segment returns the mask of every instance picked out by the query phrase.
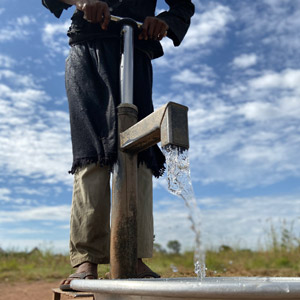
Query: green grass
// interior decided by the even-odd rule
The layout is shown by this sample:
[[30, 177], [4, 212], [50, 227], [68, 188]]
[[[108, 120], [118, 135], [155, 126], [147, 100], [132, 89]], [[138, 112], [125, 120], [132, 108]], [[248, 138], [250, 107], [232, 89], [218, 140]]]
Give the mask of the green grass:
[[[276, 229], [271, 222], [266, 234], [266, 239], [265, 246], [258, 250], [254, 251], [248, 249], [232, 248], [230, 246], [224, 245], [217, 249], [207, 250], [206, 255], [207, 276], [265, 276], [300, 277], [300, 239], [293, 234], [293, 224], [288, 225], [283, 220], [280, 227]], [[69, 258], [67, 255], [54, 254], [49, 250], [40, 250], [36, 249], [30, 252], [6, 251], [0, 251], [0, 282], [25, 281], [33, 281], [37, 280], [52, 281], [56, 281], [65, 278], [75, 270], [70, 267]], [[155, 251], [152, 259], [146, 259], [145, 262], [154, 270], [164, 277], [173, 277], [194, 276], [193, 251], [188, 251], [182, 254], [173, 254], [167, 253], [159, 246], [159, 251]], [[104, 265], [99, 268], [99, 277], [104, 277], [104, 274], [109, 271], [109, 265]]]
[[[213, 251], [214, 250], [207, 251], [206, 256], [207, 276], [288, 276], [296, 277], [300, 276], [300, 248], [289, 251], [283, 250], [280, 252], [270, 250], [266, 251], [235, 250], [233, 249]], [[57, 255], [53, 254], [49, 251], [36, 251], [35, 253], [15, 252], [12, 251], [0, 254], [0, 282], [25, 281], [33, 281], [37, 280], [56, 281], [66, 277], [75, 271], [70, 267], [68, 255]], [[194, 276], [193, 256], [193, 252], [186, 252], [183, 254], [154, 253], [154, 258], [145, 260], [150, 267], [164, 277], [171, 277]], [[109, 271], [109, 265], [99, 268], [99, 276], [104, 277], [105, 272]]]
[[9, 251], [0, 254], [0, 281], [20, 281], [27, 280], [25, 281], [44, 280], [55, 280], [62, 277], [60, 275], [69, 273], [71, 269], [69, 263], [68, 257], [63, 255], [55, 255], [48, 251], [35, 251], [31, 253], [21, 252]]

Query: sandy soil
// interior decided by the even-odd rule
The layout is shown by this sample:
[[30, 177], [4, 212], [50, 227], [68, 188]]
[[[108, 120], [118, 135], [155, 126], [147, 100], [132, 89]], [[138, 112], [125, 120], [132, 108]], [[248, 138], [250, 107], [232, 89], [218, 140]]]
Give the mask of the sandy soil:
[[[53, 296], [52, 289], [59, 286], [59, 282], [54, 282], [48, 283], [50, 282], [37, 281], [39, 282], [30, 282], [32, 283], [25, 282], [15, 283], [17, 282], [11, 283], [0, 283], [0, 300], [51, 300]], [[68, 299], [63, 297], [60, 299]]]

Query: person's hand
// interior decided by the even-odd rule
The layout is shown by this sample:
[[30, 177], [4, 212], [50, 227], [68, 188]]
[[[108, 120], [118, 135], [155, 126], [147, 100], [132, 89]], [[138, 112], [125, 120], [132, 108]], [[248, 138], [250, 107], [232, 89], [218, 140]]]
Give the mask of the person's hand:
[[103, 30], [106, 30], [110, 20], [110, 11], [108, 6], [106, 2], [95, 0], [78, 0], [76, 3], [76, 8], [84, 12], [84, 19], [92, 23], [100, 23]]
[[142, 28], [142, 32], [139, 35], [139, 39], [142, 40], [142, 39], [146, 40], [151, 39], [156, 40], [160, 40], [166, 36], [167, 35], [167, 31], [169, 27], [167, 23], [160, 19], [155, 17], [146, 17], [143, 24]]

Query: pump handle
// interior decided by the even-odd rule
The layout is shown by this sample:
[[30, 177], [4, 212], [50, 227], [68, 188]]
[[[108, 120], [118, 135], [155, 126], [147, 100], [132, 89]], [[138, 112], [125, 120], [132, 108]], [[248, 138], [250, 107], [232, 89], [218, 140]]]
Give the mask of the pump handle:
[[111, 20], [117, 22], [119, 22], [129, 25], [137, 26], [139, 29], [142, 27], [143, 23], [137, 21], [131, 18], [125, 18], [113, 15], [111, 15]]

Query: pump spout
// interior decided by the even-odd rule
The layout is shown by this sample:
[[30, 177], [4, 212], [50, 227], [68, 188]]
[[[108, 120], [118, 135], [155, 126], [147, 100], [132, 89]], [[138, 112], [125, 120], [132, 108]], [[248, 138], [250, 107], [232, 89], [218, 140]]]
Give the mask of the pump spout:
[[126, 130], [120, 133], [120, 150], [132, 153], [137, 153], [146, 149], [160, 142], [162, 147], [172, 145], [187, 149], [189, 148], [188, 125], [188, 120], [187, 115], [188, 109], [187, 107], [173, 102], [169, 102], [148, 116]]

